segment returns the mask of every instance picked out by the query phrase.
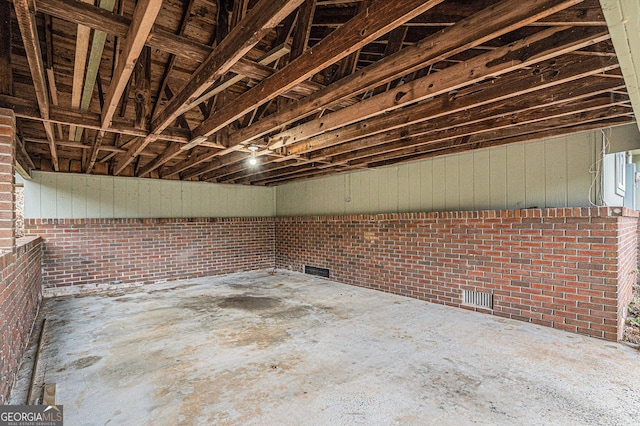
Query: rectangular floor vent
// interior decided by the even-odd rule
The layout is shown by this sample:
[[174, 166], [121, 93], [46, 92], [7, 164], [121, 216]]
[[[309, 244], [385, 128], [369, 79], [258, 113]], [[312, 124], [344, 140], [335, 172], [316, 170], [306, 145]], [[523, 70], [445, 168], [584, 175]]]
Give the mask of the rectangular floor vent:
[[463, 304], [473, 305], [484, 308], [493, 309], [493, 294], [489, 293], [466, 290], [463, 290]]
[[326, 278], [329, 278], [329, 269], [325, 268], [321, 268], [312, 266], [305, 265], [304, 268], [304, 273], [307, 274], [314, 275]]

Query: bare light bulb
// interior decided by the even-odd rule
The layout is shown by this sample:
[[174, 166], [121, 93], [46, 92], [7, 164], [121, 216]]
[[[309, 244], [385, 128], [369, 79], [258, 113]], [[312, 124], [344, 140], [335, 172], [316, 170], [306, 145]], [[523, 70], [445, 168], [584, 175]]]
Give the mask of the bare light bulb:
[[252, 165], [256, 165], [257, 163], [257, 159], [255, 157], [251, 157], [249, 160], [249, 164]]

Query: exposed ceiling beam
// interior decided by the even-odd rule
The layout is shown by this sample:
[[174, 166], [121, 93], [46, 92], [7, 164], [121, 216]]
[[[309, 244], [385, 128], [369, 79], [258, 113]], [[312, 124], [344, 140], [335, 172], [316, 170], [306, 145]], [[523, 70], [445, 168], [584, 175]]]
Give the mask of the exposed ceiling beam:
[[152, 122], [152, 134], [135, 146], [125, 155], [119, 158], [114, 169], [114, 174], [119, 174], [148, 144], [157, 139], [154, 135], [161, 133], [176, 117], [194, 107], [193, 101], [199, 98], [216, 80], [222, 76], [250, 50], [272, 29], [283, 19], [300, 5], [303, 0], [261, 0], [229, 34], [214, 50], [207, 60], [200, 65], [191, 78], [180, 91], [169, 102]]
[[[488, 82], [475, 86], [451, 96], [445, 96], [442, 102], [430, 102], [412, 107], [401, 114], [395, 113], [369, 120], [367, 126], [375, 129], [392, 131], [381, 138], [389, 137], [390, 141], [396, 135], [402, 138], [409, 135], [411, 130], [418, 132], [431, 130], [428, 121], [467, 111], [471, 108], [477, 108], [516, 97], [525, 95], [529, 93], [567, 84], [600, 73], [603, 68], [614, 68], [618, 66], [616, 62], [611, 60], [605, 65], [599, 60], [581, 61], [569, 61], [565, 58], [551, 61], [536, 68], [537, 72], [530, 70], [522, 70], [503, 77], [499, 85]], [[405, 132], [393, 123], [402, 118], [409, 126], [413, 123], [426, 123], [408, 128]], [[380, 132], [376, 131], [370, 133], [358, 131], [358, 137], [345, 139], [346, 141], [373, 135]], [[345, 133], [355, 131], [356, 125], [344, 129]], [[336, 155], [334, 150], [321, 151], [326, 155]], [[333, 144], [322, 145], [318, 144], [315, 149], [319, 149]], [[345, 148], [355, 148], [346, 143]]]
[[313, 17], [316, 6], [316, 0], [305, 0], [299, 9], [296, 25], [293, 32], [293, 38], [290, 56], [290, 61], [294, 60], [302, 54], [306, 50], [311, 29], [311, 24], [313, 20]]
[[[79, 108], [81, 100], [85, 69], [90, 38], [91, 28], [78, 23], [76, 37], [76, 43], [74, 59], [74, 67], [72, 84], [71, 105], [72, 108]], [[75, 138], [76, 129], [73, 125], [69, 130], [69, 139]], [[94, 3], [90, 0], [80, 0], [86, 3]]]
[[[589, 122], [574, 123], [550, 129], [537, 133], [524, 133], [520, 135], [486, 141], [478, 139], [471, 145], [468, 140], [461, 140], [459, 145], [432, 152], [419, 153], [403, 158], [391, 159], [369, 164], [367, 168], [376, 168], [401, 162], [414, 161], [445, 155], [456, 154], [478, 149], [482, 149], [514, 143], [554, 137], [625, 124], [632, 121], [632, 117], [623, 116], [619, 117], [599, 119]], [[352, 167], [340, 165], [333, 169], [318, 169], [311, 166], [307, 166], [271, 177], [263, 177], [259, 179], [254, 179], [250, 182], [255, 185], [277, 185], [304, 178], [318, 177], [334, 173], [361, 169], [362, 165]]]
[[[107, 33], [95, 29], [93, 34], [90, 53], [83, 85], [80, 104], [78, 107], [81, 111], [87, 111], [90, 106], [99, 72], [99, 69], [106, 41]], [[115, 4], [115, 0], [100, 0], [100, 8], [109, 11], [113, 10]], [[70, 130], [70, 139], [77, 141], [81, 139], [83, 130], [82, 128], [76, 128], [72, 133], [73, 126]], [[82, 77], [85, 71], [83, 66], [80, 71], [80, 81], [82, 84]], [[74, 66], [74, 80], [76, 76], [76, 69]]]
[[241, 95], [229, 107], [215, 113], [194, 130], [193, 140], [184, 149], [197, 145], [213, 133], [247, 113], [258, 106], [271, 100], [310, 77], [317, 72], [347, 56], [375, 39], [442, 2], [444, 0], [406, 0], [399, 3], [393, 0], [378, 0], [367, 9], [330, 34], [313, 48], [309, 49], [278, 72]]
[[[168, 83], [168, 79], [175, 65], [176, 57], [174, 54], [170, 54], [169, 58], [160, 82], [160, 88], [158, 92], [158, 96], [152, 114], [152, 118], [159, 110], [160, 101], [165, 93], [165, 88]], [[188, 2], [184, 9], [177, 35], [183, 36], [189, 22], [191, 13], [196, 0], [188, 0]]]
[[[312, 152], [306, 159], [310, 161], [330, 160], [332, 164], [343, 163], [367, 156], [367, 152], [374, 153], [382, 153], [405, 148], [413, 141], [420, 143], [437, 139], [439, 134], [454, 137], [468, 136], [474, 131], [480, 133], [480, 131], [497, 128], [502, 119], [503, 127], [521, 124], [523, 113], [538, 110], [547, 113], [547, 109], [555, 108], [556, 115], [559, 103], [565, 105], [598, 94], [607, 94], [621, 86], [608, 79], [592, 77], [588, 80], [578, 81], [562, 86], [562, 92], [552, 94], [542, 90], [486, 105], [450, 114], [412, 126], [387, 132]], [[243, 165], [234, 175], [229, 176], [228, 180], [246, 179], [260, 173]], [[282, 163], [273, 163], [262, 167], [267, 171], [283, 169]], [[216, 170], [217, 181], [223, 171]], [[480, 125], [479, 129], [472, 129], [471, 125]], [[215, 177], [204, 175], [203, 180]], [[526, 117], [532, 121], [533, 114]], [[602, 103], [606, 98], [599, 98]]]
[[[589, 79], [563, 82], [561, 91], [551, 94], [544, 90], [537, 90], [529, 94], [521, 94], [515, 90], [515, 96], [503, 100], [461, 110], [456, 106], [451, 109], [451, 113], [442, 112], [434, 115], [434, 118], [406, 127], [406, 132], [401, 129], [397, 129], [334, 146], [314, 151], [310, 154], [309, 159], [325, 159], [330, 157], [336, 161], [341, 161], [345, 158], [336, 156], [345, 156], [358, 150], [371, 149], [377, 146], [437, 132], [449, 131], [452, 135], [460, 131], [457, 127], [491, 119], [499, 119], [513, 113], [527, 111], [542, 108], [550, 108], [560, 103], [570, 102], [601, 94], [608, 94], [620, 87], [619, 83], [598, 77], [589, 77]], [[544, 89], [547, 86], [538, 86]]]
[[[172, 159], [182, 151], [182, 146], [174, 144], [168, 148], [165, 152], [154, 161], [150, 162], [141, 168], [137, 175], [144, 176]], [[265, 55], [254, 64], [265, 66], [266, 76], [276, 71], [266, 67], [266, 65], [280, 58], [290, 51], [289, 46], [285, 44], [276, 47], [275, 49]], [[222, 92], [243, 79], [244, 75], [235, 75], [218, 81], [212, 86], [211, 90], [206, 93], [206, 97], [211, 97]], [[319, 86], [310, 82], [300, 85], [311, 90], [315, 90]]]
[[[35, 14], [30, 11], [28, 0], [14, 0], [14, 7], [22, 38], [30, 70], [40, 114], [47, 121], [49, 117], [49, 101], [44, 68], [36, 25]], [[49, 122], [43, 123], [49, 144], [51, 159], [55, 171], [59, 171], [59, 163], [55, 141], [53, 125]]]
[[13, 95], [13, 82], [12, 61], [11, 42], [12, 38], [11, 19], [11, 5], [7, 0], [0, 3], [0, 94], [5, 95]]
[[456, 138], [431, 144], [426, 143], [395, 152], [383, 153], [349, 163], [349, 166], [359, 166], [366, 165], [370, 167], [377, 167], [394, 162], [405, 160], [409, 158], [425, 158], [430, 154], [432, 156], [454, 148], [465, 150], [480, 148], [484, 144], [490, 144], [501, 139], [521, 137], [531, 140], [541, 138], [545, 132], [577, 125], [598, 122], [605, 120], [630, 117], [630, 108], [610, 106], [599, 110], [575, 112], [573, 116], [555, 117], [544, 119], [546, 123], [528, 123], [479, 134], [466, 138]]
[[[400, 110], [392, 117], [401, 117], [402, 125], [407, 124], [404, 111], [399, 109], [426, 99], [436, 96], [520, 69], [528, 67], [544, 61], [598, 42], [609, 38], [608, 33], [599, 28], [572, 28], [561, 31], [556, 26], [511, 44], [475, 57], [469, 60], [452, 66], [442, 73], [435, 73], [408, 83], [386, 92], [363, 101], [356, 105], [308, 122], [270, 138], [269, 147], [273, 149], [288, 146], [289, 154], [300, 154], [310, 147], [339, 143], [345, 140], [345, 136], [357, 125], [344, 128], [354, 123], [389, 111]], [[367, 133], [384, 130], [365, 122], [364, 126]], [[599, 63], [601, 59], [597, 58], [595, 62]]]
[[[131, 20], [127, 18], [92, 5], [83, 3], [77, 0], [37, 0], [36, 4], [39, 11], [69, 22], [85, 25], [95, 30], [99, 30], [109, 34], [124, 37], [127, 33], [131, 24]], [[182, 36], [178, 36], [165, 28], [157, 27], [152, 30], [147, 41], [148, 45], [159, 50], [174, 54], [180, 57], [198, 62], [202, 62], [213, 51], [210, 47]]]
[[422, 68], [523, 26], [573, 5], [577, 1], [538, 1], [536, 4], [507, 0], [480, 11], [450, 28], [445, 29], [374, 64], [319, 90], [289, 107], [234, 133], [230, 137], [228, 150], [199, 155], [169, 169], [163, 176], [171, 176], [209, 160], [215, 156], [225, 155], [239, 146], [310, 114], [320, 111], [328, 106], [350, 98], [361, 92], [390, 81], [404, 74]]
[[[17, 118], [56, 124], [73, 125], [93, 130], [102, 130], [101, 123], [101, 118], [99, 114], [88, 112], [81, 112], [55, 107], [50, 107], [49, 119], [45, 120], [41, 117], [37, 104], [10, 96], [0, 95], [0, 107], [13, 109]], [[123, 119], [114, 120], [110, 128], [106, 129], [106, 132], [126, 135], [140, 137], [144, 138], [148, 135], [147, 131], [136, 128], [131, 121]], [[158, 140], [173, 141], [185, 144], [190, 140], [190, 131], [180, 128], [176, 128], [170, 127], [162, 134], [158, 136]], [[221, 149], [225, 146], [210, 141], [202, 145], [205, 146]]]
[[381, 60], [374, 64], [338, 81], [284, 110], [257, 122], [251, 126], [231, 135], [230, 147], [245, 143], [274, 131], [281, 126], [307, 116], [346, 97], [351, 97], [410, 72], [412, 72], [478, 45], [576, 4], [579, 0], [560, 1], [556, 0], [540, 0], [524, 2], [516, 0], [506, 0], [480, 11], [466, 19], [449, 28], [444, 29], [421, 41]]
[[474, 137], [481, 134], [483, 138], [491, 138], [498, 134], [503, 135], [505, 129], [515, 129], [520, 132], [526, 127], [530, 133], [542, 131], [555, 126], [559, 123], [575, 122], [584, 119], [602, 118], [601, 113], [606, 112], [608, 116], [627, 114], [630, 110], [630, 106], [611, 106], [610, 100], [605, 96], [600, 98], [585, 100], [519, 112], [515, 112], [511, 115], [493, 118], [459, 126], [452, 131], [434, 131], [407, 137], [395, 142], [365, 148], [333, 157], [334, 163], [362, 164], [372, 161], [367, 157], [400, 156], [422, 150], [427, 145], [437, 147], [462, 137]]
[[179, 115], [187, 111], [195, 106], [192, 102], [197, 99], [220, 77], [230, 70], [231, 66], [237, 62], [283, 19], [300, 5], [303, 0], [261, 0], [247, 15], [214, 50], [207, 60], [198, 68], [192, 77], [152, 122], [153, 133], [160, 132]]
[[106, 128], [110, 126], [113, 116], [134, 68], [136, 62], [143, 48], [162, 5], [162, 0], [139, 0], [136, 6], [132, 19], [132, 24], [126, 36], [124, 45], [118, 59], [118, 64], [112, 78], [102, 111], [102, 127]]
[[[296, 136], [308, 131], [314, 137], [287, 148], [287, 154], [295, 155], [360, 138], [387, 130], [426, 120], [432, 117], [427, 112], [440, 109], [440, 103], [433, 101], [389, 113], [377, 119], [370, 119], [332, 131], [330, 130], [371, 116], [371, 106], [374, 112], [395, 109], [406, 104], [398, 99], [399, 93], [401, 99], [413, 102], [415, 96], [419, 100], [447, 93], [454, 89], [464, 87], [483, 80], [489, 76], [494, 77], [526, 67], [582, 47], [609, 36], [600, 29], [571, 29], [552, 28], [537, 33], [532, 36], [453, 66], [442, 75], [438, 74], [430, 75], [337, 112], [298, 127]], [[514, 83], [519, 79], [525, 79], [532, 86], [524, 89], [532, 91], [538, 81], [543, 81], [547, 84], [554, 84], [554, 73], [557, 78], [556, 67], [539, 76], [529, 76], [529, 71], [523, 71], [513, 77]], [[510, 93], [514, 86], [502, 83], [498, 86], [504, 91], [503, 96]], [[600, 72], [601, 59], [597, 58], [591, 61], [590, 65]], [[486, 103], [490, 102], [495, 94], [491, 91], [491, 95], [481, 98]], [[280, 146], [292, 145], [282, 136]], [[205, 173], [210, 171], [207, 167], [202, 167], [196, 172]], [[470, 90], [481, 92], [479, 88], [471, 86]], [[443, 103], [448, 106], [458, 105], [454, 102]], [[492, 89], [493, 84], [489, 82], [484, 85]], [[270, 150], [276, 148], [270, 142]], [[337, 120], [341, 125], [333, 126]], [[381, 97], [389, 102], [380, 101]]]

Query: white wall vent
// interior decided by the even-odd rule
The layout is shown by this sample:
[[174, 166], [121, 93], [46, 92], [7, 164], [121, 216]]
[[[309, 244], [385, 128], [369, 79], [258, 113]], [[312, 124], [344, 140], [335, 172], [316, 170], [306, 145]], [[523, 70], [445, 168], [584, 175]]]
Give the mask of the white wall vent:
[[469, 290], [463, 290], [463, 303], [468, 305], [472, 305], [489, 309], [493, 309], [493, 294], [484, 292], [473, 291]]

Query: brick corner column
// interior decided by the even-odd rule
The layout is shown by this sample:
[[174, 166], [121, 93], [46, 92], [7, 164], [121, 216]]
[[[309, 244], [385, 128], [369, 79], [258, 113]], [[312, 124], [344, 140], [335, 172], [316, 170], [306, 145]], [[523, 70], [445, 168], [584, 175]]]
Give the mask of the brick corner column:
[[16, 126], [15, 113], [10, 109], [0, 108], [0, 251], [11, 250], [15, 247], [16, 234], [15, 231], [15, 192], [14, 188], [15, 182], [15, 144]]

